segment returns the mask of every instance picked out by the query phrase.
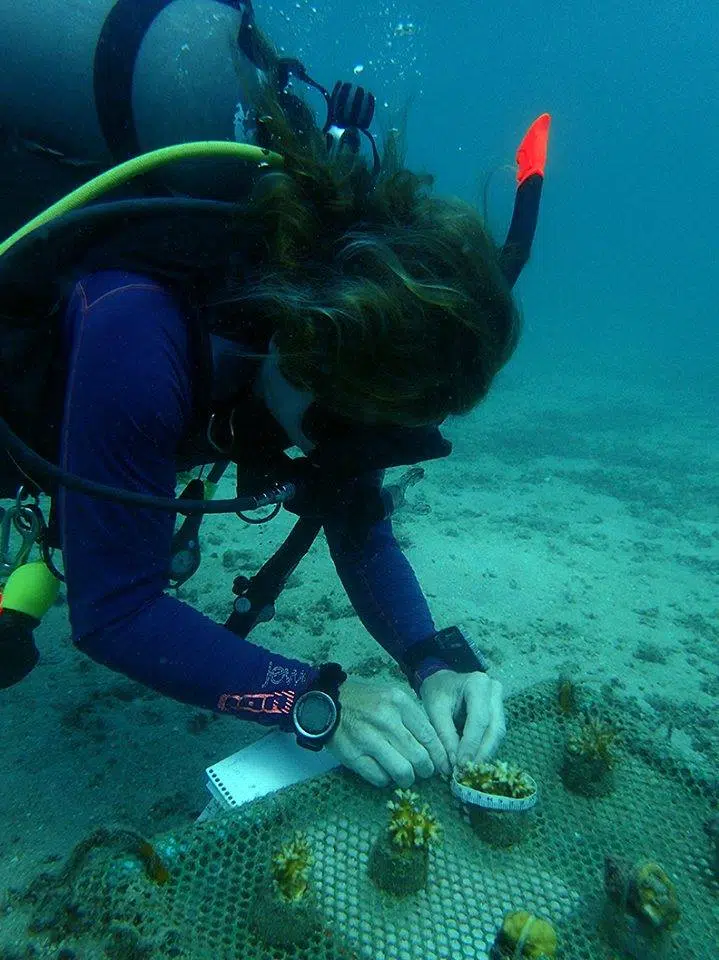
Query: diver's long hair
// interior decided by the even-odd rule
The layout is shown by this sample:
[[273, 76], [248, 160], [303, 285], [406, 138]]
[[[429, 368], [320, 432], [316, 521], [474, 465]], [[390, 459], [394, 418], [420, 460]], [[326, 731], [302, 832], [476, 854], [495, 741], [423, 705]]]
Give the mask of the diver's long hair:
[[403, 166], [402, 134], [394, 129], [384, 139], [380, 173], [375, 179], [365, 158], [346, 151], [331, 156], [309, 110], [292, 95], [292, 123], [286, 105], [268, 91], [258, 113], [260, 143], [284, 155], [284, 169], [259, 177], [241, 226], [259, 240], [249, 275], [246, 262], [230, 278], [222, 312], [239, 334], [244, 320], [259, 321], [273, 331], [283, 374], [296, 386], [313, 391], [332, 412], [352, 419], [414, 425], [440, 422], [449, 415], [469, 412], [486, 394], [495, 375], [511, 356], [520, 333], [519, 313], [498, 263], [498, 251], [475, 208], [458, 200], [441, 199], [431, 196], [432, 177], [412, 173]]

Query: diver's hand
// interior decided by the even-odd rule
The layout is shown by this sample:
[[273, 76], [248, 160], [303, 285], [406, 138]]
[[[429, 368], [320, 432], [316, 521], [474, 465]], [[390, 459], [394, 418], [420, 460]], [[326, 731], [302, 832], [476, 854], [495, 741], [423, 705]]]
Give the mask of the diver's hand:
[[420, 698], [428, 716], [448, 755], [453, 766], [471, 761], [486, 760], [494, 754], [506, 731], [502, 687], [500, 683], [481, 672], [461, 674], [450, 670], [440, 670], [425, 679], [420, 686]]
[[399, 685], [348, 678], [340, 688], [341, 717], [339, 725], [326, 748], [343, 764], [375, 786], [383, 787], [393, 782], [404, 788], [410, 787], [417, 778], [428, 778], [438, 771], [449, 773], [448, 755], [420, 703], [410, 690]]

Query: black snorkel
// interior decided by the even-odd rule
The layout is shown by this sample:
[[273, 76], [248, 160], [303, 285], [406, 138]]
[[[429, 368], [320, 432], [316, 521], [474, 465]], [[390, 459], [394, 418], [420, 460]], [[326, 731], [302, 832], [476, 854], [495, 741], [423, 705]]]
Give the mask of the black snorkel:
[[512, 217], [505, 241], [500, 252], [499, 263], [510, 288], [514, 287], [521, 272], [529, 258], [537, 224], [547, 156], [548, 139], [551, 117], [546, 113], [541, 115], [531, 124], [516, 153], [517, 173], [517, 186]]

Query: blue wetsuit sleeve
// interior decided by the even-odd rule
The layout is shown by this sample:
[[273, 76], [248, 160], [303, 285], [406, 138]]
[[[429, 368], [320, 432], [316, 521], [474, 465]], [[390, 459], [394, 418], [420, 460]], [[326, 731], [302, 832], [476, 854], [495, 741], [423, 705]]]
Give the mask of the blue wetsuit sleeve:
[[[354, 481], [352, 490], [348, 490], [345, 505], [325, 521], [324, 528], [331, 555], [339, 576], [354, 608], [366, 629], [401, 666], [404, 652], [414, 644], [425, 640], [435, 632], [435, 626], [425, 597], [410, 563], [403, 553], [393, 533], [391, 520], [385, 519], [375, 523], [363, 535], [351, 521], [350, 515], [354, 499], [363, 495], [363, 490], [381, 486], [382, 472], [368, 474]], [[417, 674], [420, 681], [445, 665], [439, 660], [429, 659], [421, 664]]]
[[[279, 656], [240, 638], [186, 604], [166, 594], [174, 514], [125, 505], [62, 489], [57, 500], [74, 643], [97, 661], [168, 696], [201, 707], [235, 713], [242, 717], [289, 728], [291, 703], [317, 675], [309, 665]], [[147, 278], [123, 272], [95, 274], [78, 284], [67, 308], [65, 328], [68, 376], [60, 455], [62, 468], [102, 483], [166, 497], [175, 495], [175, 455], [192, 417], [190, 348], [186, 320], [168, 292]]]

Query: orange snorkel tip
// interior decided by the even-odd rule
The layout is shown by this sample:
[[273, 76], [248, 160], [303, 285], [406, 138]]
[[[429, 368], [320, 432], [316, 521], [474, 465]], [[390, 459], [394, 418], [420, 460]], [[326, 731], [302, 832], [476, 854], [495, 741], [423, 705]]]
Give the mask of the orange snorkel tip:
[[516, 153], [517, 171], [517, 186], [511, 223], [503, 246], [500, 251], [499, 262], [509, 286], [513, 287], [529, 257], [536, 228], [547, 157], [548, 140], [551, 117], [547, 112], [536, 118], [524, 136]]
[[521, 142], [517, 151], [516, 160], [518, 166], [517, 175], [517, 181], [520, 185], [531, 176], [537, 174], [543, 177], [546, 164], [549, 132], [551, 121], [551, 114], [545, 113], [534, 120]]

